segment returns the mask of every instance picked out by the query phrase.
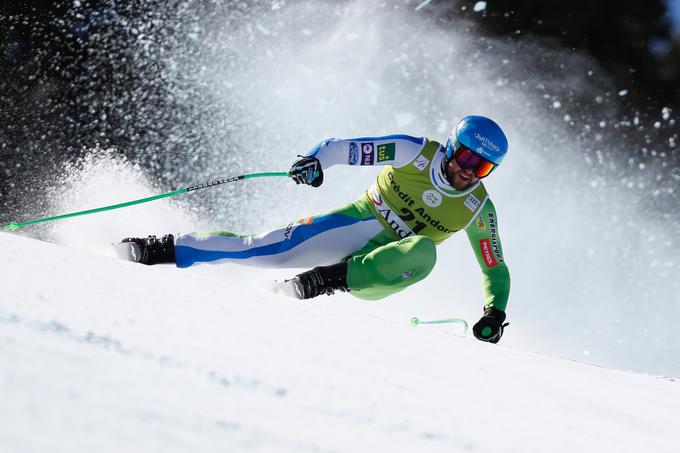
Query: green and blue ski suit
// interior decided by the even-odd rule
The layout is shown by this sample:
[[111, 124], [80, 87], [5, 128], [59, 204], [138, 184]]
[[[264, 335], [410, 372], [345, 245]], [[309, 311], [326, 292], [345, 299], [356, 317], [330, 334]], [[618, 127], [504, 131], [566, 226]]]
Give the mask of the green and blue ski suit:
[[504, 311], [508, 300], [510, 284], [509, 272], [503, 256], [496, 212], [481, 180], [464, 191], [457, 191], [449, 183], [445, 175], [445, 148], [438, 142], [422, 137], [392, 135], [346, 139], [329, 139], [316, 146], [308, 155], [318, 158], [324, 170], [339, 164], [358, 166], [384, 166], [374, 184], [356, 201], [331, 212], [298, 220], [280, 228], [257, 235], [237, 235], [226, 231], [179, 234], [176, 240], [176, 262], [179, 267], [186, 267], [198, 262], [218, 262], [227, 261], [262, 267], [285, 267], [306, 268], [348, 260], [347, 282], [352, 294], [363, 299], [376, 300], [395, 293], [425, 278], [435, 266], [437, 245], [460, 230], [465, 230], [481, 268], [486, 306]]

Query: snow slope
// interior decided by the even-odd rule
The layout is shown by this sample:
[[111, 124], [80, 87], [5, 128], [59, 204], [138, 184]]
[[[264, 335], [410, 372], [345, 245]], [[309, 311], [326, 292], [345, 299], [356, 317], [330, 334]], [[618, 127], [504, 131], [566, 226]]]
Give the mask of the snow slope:
[[612, 370], [482, 343], [453, 334], [450, 327], [408, 325], [372, 316], [365, 304], [345, 294], [304, 303], [275, 296], [262, 289], [281, 271], [260, 272], [234, 266], [200, 266], [182, 271], [170, 266], [146, 267], [9, 234], [0, 234], [0, 271], [2, 286], [0, 305], [0, 452], [283, 452], [576, 452], [676, 452], [678, 448], [677, 415], [680, 411], [680, 381]]

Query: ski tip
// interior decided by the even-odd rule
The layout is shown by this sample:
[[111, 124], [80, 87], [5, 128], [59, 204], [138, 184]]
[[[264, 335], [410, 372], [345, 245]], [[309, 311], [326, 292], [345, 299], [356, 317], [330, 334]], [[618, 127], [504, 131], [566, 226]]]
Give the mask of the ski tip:
[[133, 262], [141, 262], [141, 252], [139, 247], [137, 243], [131, 242], [120, 242], [122, 243], [112, 244], [117, 257], [121, 259]]
[[290, 280], [276, 281], [272, 282], [272, 291], [276, 294], [285, 296], [300, 300], [302, 294], [296, 283], [295, 278]]

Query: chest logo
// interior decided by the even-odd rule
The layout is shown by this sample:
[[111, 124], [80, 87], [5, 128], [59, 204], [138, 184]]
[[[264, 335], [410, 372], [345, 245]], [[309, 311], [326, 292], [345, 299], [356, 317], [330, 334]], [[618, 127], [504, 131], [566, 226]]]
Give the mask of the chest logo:
[[420, 171], [423, 171], [427, 166], [429, 164], [429, 160], [425, 157], [421, 155], [419, 155], [412, 164]]
[[[398, 237], [403, 238], [413, 235], [414, 233], [405, 222], [403, 217], [396, 214], [384, 201], [373, 185], [368, 193], [371, 200], [375, 205], [376, 210]], [[405, 208], [404, 209], [410, 213], [413, 219], [413, 214]], [[424, 223], [421, 228], [425, 226]]]
[[442, 195], [438, 192], [434, 190], [426, 190], [423, 194], [422, 199], [425, 204], [430, 207], [434, 208], [440, 206], [442, 202]]
[[479, 207], [481, 203], [479, 199], [477, 198], [472, 194], [470, 194], [464, 203], [464, 204], [470, 211], [475, 212]]

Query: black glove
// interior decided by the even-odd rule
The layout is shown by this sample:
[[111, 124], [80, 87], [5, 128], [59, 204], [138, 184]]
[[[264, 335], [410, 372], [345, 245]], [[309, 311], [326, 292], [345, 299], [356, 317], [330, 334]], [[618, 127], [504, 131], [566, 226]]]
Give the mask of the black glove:
[[493, 343], [497, 343], [500, 339], [502, 337], [504, 329], [510, 323], [504, 323], [506, 316], [504, 312], [493, 307], [485, 308], [484, 315], [473, 327], [473, 333], [476, 338], [482, 341]]
[[290, 175], [297, 184], [307, 184], [318, 188], [323, 182], [323, 172], [319, 160], [313, 157], [306, 157], [298, 156], [302, 158], [293, 163], [290, 171]]

